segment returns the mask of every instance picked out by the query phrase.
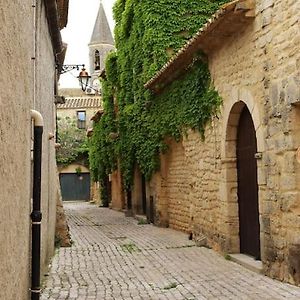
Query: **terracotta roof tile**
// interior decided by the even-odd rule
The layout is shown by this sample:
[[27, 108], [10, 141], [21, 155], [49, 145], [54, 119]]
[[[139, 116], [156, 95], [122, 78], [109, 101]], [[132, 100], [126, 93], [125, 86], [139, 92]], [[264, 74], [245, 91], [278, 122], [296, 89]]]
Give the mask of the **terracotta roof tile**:
[[57, 107], [58, 109], [62, 109], [85, 108], [102, 108], [102, 102], [101, 97], [66, 97], [65, 99], [65, 103], [63, 104], [58, 104]]

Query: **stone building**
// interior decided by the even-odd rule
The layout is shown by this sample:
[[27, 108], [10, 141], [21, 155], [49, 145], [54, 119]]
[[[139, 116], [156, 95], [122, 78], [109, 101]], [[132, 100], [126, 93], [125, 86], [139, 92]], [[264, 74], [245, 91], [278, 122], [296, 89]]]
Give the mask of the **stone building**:
[[0, 178], [1, 193], [0, 200], [0, 286], [0, 299], [15, 300], [29, 299], [31, 250], [31, 223], [30, 219], [32, 191], [32, 131], [31, 109], [41, 112], [44, 119], [44, 126], [42, 160], [42, 183], [41, 198], [43, 219], [42, 220], [42, 242], [41, 259], [42, 271], [45, 271], [50, 259], [54, 252], [54, 243], [56, 211], [56, 201], [58, 196], [57, 173], [55, 158], [55, 106], [54, 101], [56, 78], [55, 64], [59, 62], [57, 56], [62, 50], [60, 30], [66, 26], [68, 13], [68, 0], [59, 0], [36, 1], [34, 6], [32, 1], [26, 0], [18, 0], [11, 2], [1, 1], [1, 41], [0, 58], [3, 71], [0, 77], [1, 94], [0, 99], [0, 140], [1, 146], [0, 163], [1, 167]]
[[202, 50], [207, 56], [213, 84], [223, 100], [221, 110], [206, 127], [205, 134], [206, 138], [203, 142], [198, 133], [191, 130], [180, 142], [169, 141], [170, 151], [161, 157], [161, 171], [157, 173], [147, 185], [147, 206], [152, 201], [154, 222], [159, 225], [167, 226], [190, 233], [204, 244], [224, 253], [239, 253], [248, 255], [262, 261], [263, 272], [269, 276], [300, 285], [300, 167], [299, 162], [300, 130], [300, 29], [300, 2], [284, 0], [236, 0], [224, 6], [209, 21], [145, 86], [155, 93], [160, 91], [187, 70], [198, 50]]
[[[59, 140], [65, 126], [76, 127], [69, 132], [78, 133], [77, 137], [71, 137], [71, 139], [79, 138], [86, 138], [87, 131], [90, 132], [93, 124], [93, 118], [97, 112], [102, 111], [102, 101], [100, 96], [95, 94], [88, 94], [80, 89], [60, 89], [59, 92], [65, 99], [64, 103], [57, 104], [58, 136]], [[66, 164], [58, 165], [60, 180], [62, 195], [63, 200], [90, 200], [92, 196], [90, 186], [91, 186], [90, 173], [87, 162], [88, 158], [87, 157], [79, 157], [73, 162]], [[59, 148], [58, 152], [62, 150]]]
[[93, 94], [88, 94], [84, 92], [80, 89], [70, 89], [66, 88], [59, 90], [59, 94], [65, 98], [64, 103], [57, 104], [57, 115], [58, 119], [69, 118], [75, 120], [77, 125], [79, 129], [87, 130], [87, 129], [92, 127], [92, 118], [96, 113], [98, 111], [102, 109], [102, 102], [101, 97]]
[[110, 51], [114, 50], [114, 42], [110, 28], [107, 19], [103, 5], [101, 0], [100, 0], [100, 4], [98, 14], [95, 22], [93, 31], [89, 45], [90, 75], [91, 73], [91, 84], [93, 88], [100, 91], [100, 87], [99, 76], [101, 72], [104, 68], [104, 63], [107, 55]]

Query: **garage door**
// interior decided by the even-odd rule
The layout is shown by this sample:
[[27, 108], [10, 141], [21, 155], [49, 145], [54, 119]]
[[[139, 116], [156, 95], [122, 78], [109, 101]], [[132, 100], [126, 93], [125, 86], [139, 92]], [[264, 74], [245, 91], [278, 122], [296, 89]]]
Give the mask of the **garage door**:
[[75, 173], [61, 173], [60, 176], [60, 181], [62, 197], [63, 201], [82, 200], [90, 201], [90, 174], [88, 173], [82, 173], [79, 175]]

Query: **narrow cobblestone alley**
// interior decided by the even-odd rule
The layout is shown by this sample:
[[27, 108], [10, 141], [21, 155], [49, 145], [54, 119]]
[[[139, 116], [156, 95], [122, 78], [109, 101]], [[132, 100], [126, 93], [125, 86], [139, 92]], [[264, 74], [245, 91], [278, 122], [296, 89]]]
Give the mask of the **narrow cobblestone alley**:
[[71, 248], [60, 248], [53, 260], [51, 269], [46, 279], [46, 284], [41, 299], [77, 299], [81, 300], [90, 299], [108, 300], [135, 299], [152, 300], [167, 299], [173, 300], [194, 299], [300, 299], [300, 288], [279, 282], [247, 270], [237, 264], [226, 260], [220, 255], [209, 249], [196, 247], [193, 241], [189, 241], [187, 235], [170, 229], [158, 228], [151, 225], [139, 225], [135, 219], [125, 217], [123, 213], [97, 207], [88, 203], [66, 203], [65, 207], [74, 244]]

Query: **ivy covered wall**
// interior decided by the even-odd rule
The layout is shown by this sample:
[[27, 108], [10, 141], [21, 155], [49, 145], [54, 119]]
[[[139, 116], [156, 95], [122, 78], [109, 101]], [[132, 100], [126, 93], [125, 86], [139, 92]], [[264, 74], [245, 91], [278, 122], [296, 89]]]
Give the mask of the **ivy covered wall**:
[[119, 160], [125, 188], [131, 188], [134, 168], [137, 164], [148, 180], [155, 171], [159, 169], [159, 153], [168, 150], [164, 142], [167, 137], [172, 137], [178, 141], [187, 128], [197, 129], [204, 138], [204, 126], [216, 112], [221, 103], [221, 99], [211, 85], [208, 67], [200, 53], [187, 73], [165, 89], [157, 96], [144, 88], [144, 84], [181, 48], [188, 39], [192, 37], [213, 13], [226, 1], [222, 0], [191, 0], [187, 1], [179, 0], [159, 0], [155, 1], [145, 0], [117, 0], [114, 7], [116, 52], [110, 54], [106, 61], [106, 78], [102, 81], [105, 112], [101, 119], [94, 127], [94, 134], [90, 141], [90, 165], [95, 180], [99, 180], [103, 187], [105, 177], [115, 169]]

